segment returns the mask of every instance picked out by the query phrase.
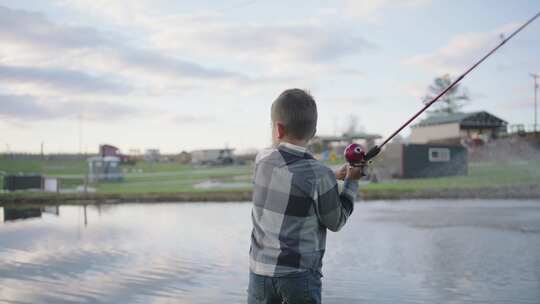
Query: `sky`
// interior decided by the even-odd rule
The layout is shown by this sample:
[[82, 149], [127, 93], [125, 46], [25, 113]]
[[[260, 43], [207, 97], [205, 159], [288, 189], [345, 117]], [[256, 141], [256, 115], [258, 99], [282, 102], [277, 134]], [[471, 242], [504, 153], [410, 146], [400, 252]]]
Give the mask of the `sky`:
[[[307, 89], [317, 101], [319, 118], [317, 135], [333, 135], [343, 132], [354, 115], [365, 131], [387, 136], [422, 106], [421, 100], [435, 77], [448, 73], [456, 77], [498, 43], [502, 34], [508, 34], [540, 10], [539, 1], [476, 1], [398, 0], [238, 1], [90, 0], [0, 1], [0, 151], [39, 152], [42, 142], [46, 153], [75, 152], [96, 153], [100, 143], [114, 144], [123, 150], [157, 148], [166, 154], [205, 148], [231, 147], [241, 151], [264, 148], [270, 144], [270, 104], [284, 89], [295, 87]], [[472, 99], [463, 111], [485, 110], [513, 124], [534, 124], [533, 80], [528, 73], [540, 73], [540, 21], [536, 20], [461, 82]]]

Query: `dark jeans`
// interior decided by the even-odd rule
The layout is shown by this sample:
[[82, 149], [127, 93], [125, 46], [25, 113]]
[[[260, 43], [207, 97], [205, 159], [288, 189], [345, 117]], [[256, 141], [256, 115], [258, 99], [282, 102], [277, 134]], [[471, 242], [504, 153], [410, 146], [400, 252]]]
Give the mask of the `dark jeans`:
[[282, 277], [270, 277], [258, 275], [250, 272], [248, 292], [248, 304], [296, 304], [313, 303], [317, 304], [321, 303], [321, 275], [314, 271], [307, 271], [302, 273], [290, 275]]

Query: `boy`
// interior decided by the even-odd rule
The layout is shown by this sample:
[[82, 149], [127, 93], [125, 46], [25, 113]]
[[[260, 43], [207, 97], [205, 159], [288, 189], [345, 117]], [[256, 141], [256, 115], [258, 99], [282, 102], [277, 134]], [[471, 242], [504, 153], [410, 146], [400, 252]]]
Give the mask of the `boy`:
[[[353, 210], [353, 205], [358, 188], [358, 180], [363, 172], [361, 168], [344, 166], [335, 173], [312, 157], [306, 150], [306, 145], [316, 132], [317, 110], [314, 98], [304, 91], [299, 89], [290, 89], [283, 92], [272, 104], [271, 111], [273, 148], [262, 152], [257, 155], [254, 174], [254, 185], [252, 219], [253, 224], [250, 253], [250, 277], [248, 291], [248, 303], [285, 303], [289, 304], [304, 303], [321, 303], [322, 258], [325, 250], [326, 230], [337, 231], [343, 226]], [[344, 186], [342, 192], [338, 191], [337, 179], [344, 179]]]

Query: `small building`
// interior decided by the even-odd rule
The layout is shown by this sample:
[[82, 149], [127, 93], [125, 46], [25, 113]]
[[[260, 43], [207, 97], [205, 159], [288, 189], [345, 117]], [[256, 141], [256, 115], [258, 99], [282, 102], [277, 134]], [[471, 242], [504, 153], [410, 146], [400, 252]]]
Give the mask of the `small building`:
[[104, 157], [99, 156], [95, 157], [88, 158], [89, 172], [88, 178], [90, 182], [103, 181], [123, 181], [123, 173], [120, 166], [121, 161], [119, 157], [110, 156]]
[[106, 144], [104, 144], [99, 146], [99, 155], [102, 157], [118, 157], [122, 163], [129, 163], [133, 162], [133, 164], [135, 160], [129, 157], [129, 156], [122, 153], [121, 152], [119, 148], [112, 145]]
[[23, 175], [8, 175], [4, 176], [3, 181], [3, 189], [7, 191], [41, 191], [43, 187], [43, 176], [38, 174], [27, 174]]
[[481, 144], [492, 140], [507, 132], [507, 122], [485, 111], [478, 112], [446, 114], [430, 116], [411, 127], [410, 142], [419, 144], [432, 143], [461, 144]]
[[310, 141], [308, 147], [309, 150], [319, 156], [320, 159], [325, 160], [331, 159], [342, 155], [347, 145], [360, 142], [364, 148], [369, 149], [375, 145], [375, 140], [382, 138], [377, 134], [372, 134], [360, 132], [352, 134], [346, 133], [340, 136], [329, 136], [321, 135], [313, 137]]
[[146, 149], [145, 152], [144, 156], [144, 160], [148, 162], [159, 162], [161, 157], [161, 154], [159, 149], [152, 148], [150, 149]]
[[223, 149], [207, 149], [192, 151], [191, 154], [191, 160], [192, 164], [197, 165], [226, 165], [233, 164], [235, 160], [233, 153], [234, 149], [225, 148]]
[[104, 144], [99, 146], [99, 155], [103, 157], [110, 156], [117, 156], [121, 154], [120, 151], [120, 149], [112, 145], [106, 144]]
[[388, 145], [384, 152], [384, 159], [385, 169], [389, 171], [390, 176], [401, 178], [411, 178], [434, 177], [468, 175], [468, 149], [461, 145], [425, 144], [400, 144], [396, 143]]

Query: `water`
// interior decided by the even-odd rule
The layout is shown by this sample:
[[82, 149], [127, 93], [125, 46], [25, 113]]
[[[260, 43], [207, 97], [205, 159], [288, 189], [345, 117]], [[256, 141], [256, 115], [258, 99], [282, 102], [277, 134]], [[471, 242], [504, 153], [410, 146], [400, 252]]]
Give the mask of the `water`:
[[[135, 204], [91, 206], [62, 206], [58, 208], [15, 210], [0, 207], [0, 219], [9, 219], [0, 224], [0, 303], [244, 303], [246, 295], [250, 227], [250, 203], [180, 203], [176, 204]], [[341, 233], [329, 233], [324, 269], [323, 298], [325, 303], [540, 303], [540, 202], [536, 201], [413, 201], [356, 203], [355, 212]]]

